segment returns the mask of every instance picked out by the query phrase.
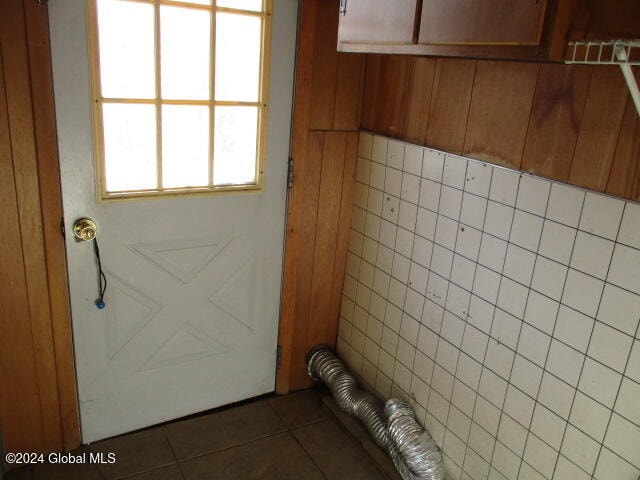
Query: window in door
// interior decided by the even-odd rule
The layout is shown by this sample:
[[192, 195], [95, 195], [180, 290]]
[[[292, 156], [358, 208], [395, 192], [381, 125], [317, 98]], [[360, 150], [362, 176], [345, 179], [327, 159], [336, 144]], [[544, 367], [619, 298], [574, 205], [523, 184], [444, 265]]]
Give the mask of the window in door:
[[168, 194], [261, 189], [264, 154], [267, 88], [265, 67], [268, 63], [271, 0], [89, 0], [90, 53], [92, 60], [94, 123], [99, 192], [102, 199]]

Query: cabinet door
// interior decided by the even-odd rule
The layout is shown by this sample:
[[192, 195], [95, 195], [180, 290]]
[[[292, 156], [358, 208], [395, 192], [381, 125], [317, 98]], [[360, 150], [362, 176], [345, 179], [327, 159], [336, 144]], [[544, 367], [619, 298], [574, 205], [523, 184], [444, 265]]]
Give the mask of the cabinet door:
[[414, 43], [417, 39], [418, 16], [417, 7], [418, 0], [341, 0], [340, 9], [339, 43]]
[[421, 17], [419, 43], [424, 44], [495, 45], [540, 45], [547, 0], [424, 0]]

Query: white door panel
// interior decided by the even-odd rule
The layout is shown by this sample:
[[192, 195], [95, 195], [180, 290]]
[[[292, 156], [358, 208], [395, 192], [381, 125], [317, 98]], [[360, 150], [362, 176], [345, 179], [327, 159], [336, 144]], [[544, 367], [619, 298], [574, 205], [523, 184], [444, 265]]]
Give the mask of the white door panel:
[[109, 280], [104, 310], [98, 310], [94, 304], [98, 290], [96, 265], [91, 243], [78, 243], [67, 233], [68, 264], [83, 441], [89, 442], [272, 391], [274, 389], [278, 317], [282, 264], [287, 162], [289, 147], [297, 0], [274, 0], [267, 141], [263, 192], [255, 193], [163, 198], [105, 203], [96, 202], [85, 13], [84, 0], [57, 0], [49, 5], [60, 157], [66, 230], [71, 233], [74, 220], [86, 216], [96, 220], [103, 267]]

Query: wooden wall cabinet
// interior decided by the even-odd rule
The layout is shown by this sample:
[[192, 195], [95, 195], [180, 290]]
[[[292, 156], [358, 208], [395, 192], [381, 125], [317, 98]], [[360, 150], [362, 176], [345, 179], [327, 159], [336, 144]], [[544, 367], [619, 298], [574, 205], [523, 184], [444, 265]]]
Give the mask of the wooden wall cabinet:
[[474, 57], [479, 58], [533, 59], [561, 60], [576, 0], [341, 0], [338, 50], [356, 52]]

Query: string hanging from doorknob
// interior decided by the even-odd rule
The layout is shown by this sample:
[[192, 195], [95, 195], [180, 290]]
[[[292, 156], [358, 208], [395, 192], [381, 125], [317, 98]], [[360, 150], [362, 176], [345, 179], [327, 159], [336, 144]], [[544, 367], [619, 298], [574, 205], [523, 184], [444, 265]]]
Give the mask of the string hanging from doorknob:
[[95, 302], [97, 308], [102, 310], [105, 306], [104, 297], [107, 287], [107, 280], [102, 267], [99, 247], [96, 236], [93, 240], [94, 251], [98, 267], [99, 296]]

